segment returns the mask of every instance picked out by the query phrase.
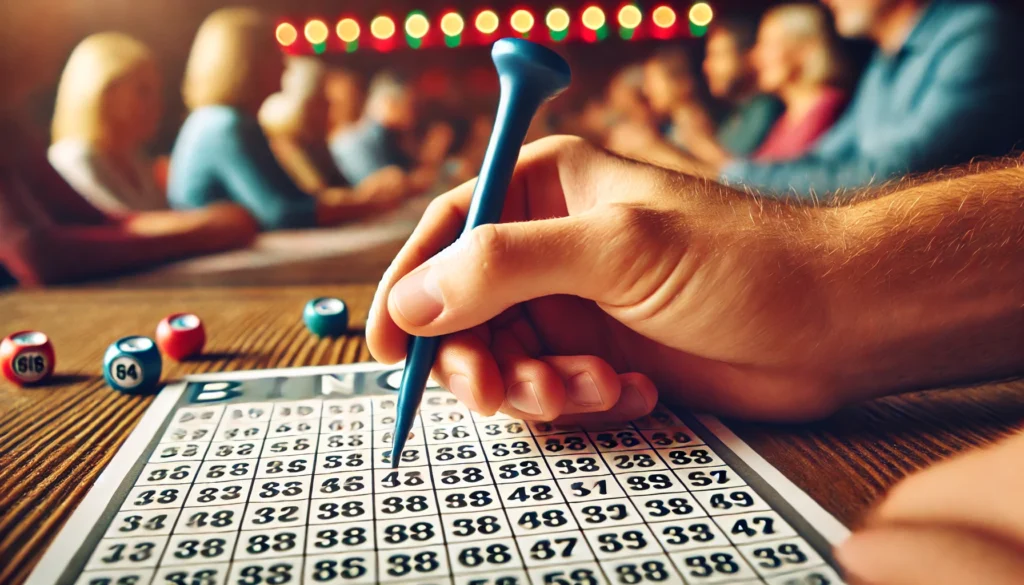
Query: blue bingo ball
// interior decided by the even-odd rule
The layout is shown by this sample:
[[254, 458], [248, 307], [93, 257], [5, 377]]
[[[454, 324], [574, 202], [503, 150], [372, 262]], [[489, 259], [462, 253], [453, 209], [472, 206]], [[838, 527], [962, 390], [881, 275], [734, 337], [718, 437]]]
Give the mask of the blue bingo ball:
[[333, 337], [341, 335], [348, 330], [348, 310], [346, 304], [341, 299], [330, 297], [320, 297], [310, 300], [305, 307], [303, 313], [303, 321], [310, 332], [320, 337]]
[[103, 364], [103, 376], [108, 385], [117, 390], [131, 394], [148, 394], [155, 390], [160, 381], [162, 366], [162, 359], [156, 344], [152, 339], [142, 336], [130, 336], [119, 339], [110, 345], [105, 354]]

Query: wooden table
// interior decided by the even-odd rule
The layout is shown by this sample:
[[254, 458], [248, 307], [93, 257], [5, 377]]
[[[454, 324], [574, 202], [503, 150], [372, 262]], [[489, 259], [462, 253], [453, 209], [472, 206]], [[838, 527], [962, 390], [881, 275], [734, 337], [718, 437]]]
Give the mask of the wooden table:
[[[372, 285], [316, 287], [116, 290], [83, 289], [9, 293], [0, 297], [0, 331], [36, 328], [50, 334], [57, 352], [57, 379], [47, 387], [24, 390], [0, 384], [0, 584], [20, 585], [68, 517], [137, 422], [152, 399], [122, 395], [106, 387], [100, 376], [101, 357], [108, 343], [126, 334], [152, 334], [158, 320], [172, 312], [185, 310], [199, 314], [205, 320], [209, 337], [206, 356], [195, 362], [165, 366], [165, 379], [198, 372], [352, 362], [370, 360], [361, 332], [372, 295]], [[1024, 382], [1013, 382], [960, 390], [908, 395], [851, 408], [827, 420], [804, 426], [731, 425], [746, 441], [844, 523], [854, 526], [871, 503], [901, 477], [964, 448], [988, 442], [1024, 424]], [[346, 338], [319, 341], [306, 332], [299, 317], [307, 299], [328, 293], [348, 301], [355, 331]]]

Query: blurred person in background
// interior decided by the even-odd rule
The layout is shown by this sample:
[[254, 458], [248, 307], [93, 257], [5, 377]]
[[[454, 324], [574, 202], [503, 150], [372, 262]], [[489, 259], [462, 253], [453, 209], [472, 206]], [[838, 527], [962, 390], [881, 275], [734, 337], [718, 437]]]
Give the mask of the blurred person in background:
[[687, 138], [695, 155], [702, 159], [701, 146], [713, 141], [718, 148], [735, 156], [748, 156], [759, 148], [782, 113], [783, 106], [776, 97], [758, 88], [758, 75], [752, 58], [758, 27], [756, 21], [739, 18], [721, 19], [713, 25], [708, 34], [703, 70], [711, 95], [729, 105], [729, 112], [716, 130], [707, 122], [707, 118], [693, 118], [685, 127]]
[[[841, 115], [848, 101], [848, 94], [843, 88], [849, 73], [827, 11], [818, 4], [800, 3], [780, 5], [767, 12], [760, 23], [755, 47], [752, 54], [755, 67], [757, 88], [765, 94], [777, 96], [784, 106], [784, 114], [772, 126], [760, 146], [747, 156], [754, 161], [783, 161], [796, 159], [807, 153], [834, 124]], [[691, 173], [714, 176], [738, 155], [725, 148], [709, 131], [691, 136], [691, 152], [698, 162], [688, 169], [686, 160], [675, 166]], [[714, 87], [716, 75], [708, 74], [709, 83]], [[709, 40], [709, 60], [713, 51]]]
[[362, 81], [356, 73], [335, 67], [325, 70], [324, 90], [328, 105], [327, 135], [329, 141], [337, 134], [357, 123], [361, 116], [365, 103], [365, 93]]
[[643, 93], [644, 71], [642, 64], [632, 64], [621, 68], [610, 80], [603, 98], [592, 98], [587, 100], [577, 115], [569, 119], [569, 123], [560, 129], [562, 133], [577, 134], [599, 143], [604, 143], [612, 129], [616, 126], [622, 124], [644, 128], [655, 128], [655, 117]]
[[642, 94], [648, 103], [652, 116], [648, 123], [620, 123], [608, 134], [608, 146], [624, 155], [642, 157], [655, 145], [676, 148], [685, 148], [684, 139], [678, 131], [679, 121], [705, 115], [697, 95], [697, 87], [686, 51], [678, 47], [670, 47], [658, 51], [643, 64]]
[[659, 51], [645, 62], [642, 91], [656, 118], [659, 132], [668, 139], [680, 142], [674, 132], [674, 126], [677, 119], [694, 111], [701, 111], [702, 107], [698, 104], [697, 85], [691, 68], [689, 56], [685, 50], [675, 47], [670, 47]]
[[113, 215], [100, 211], [75, 192], [48, 163], [45, 145], [38, 130], [26, 125], [28, 100], [33, 91], [55, 79], [66, 51], [67, 32], [73, 21], [74, 8], [49, 0], [27, 3], [4, 3], [1, 13], [4, 26], [0, 28], [0, 78], [5, 79], [0, 98], [0, 283], [15, 281], [28, 286], [65, 282], [153, 266], [158, 263], [243, 246], [252, 240], [257, 227], [245, 211], [236, 205], [217, 205], [191, 212], [151, 211]]
[[845, 114], [808, 154], [789, 162], [732, 161], [723, 167], [720, 177], [728, 182], [787, 196], [815, 197], [823, 193], [858, 187], [904, 174], [920, 172], [962, 162], [977, 156], [1006, 154], [1024, 139], [1024, 69], [1019, 62], [1024, 51], [1019, 18], [987, 1], [919, 0], [824, 0], [835, 16], [836, 29], [845, 37], [871, 39], [878, 47]]
[[187, 64], [183, 86], [184, 102], [191, 112], [183, 125], [172, 151], [168, 198], [172, 207], [182, 209], [201, 208], [217, 202], [232, 201], [244, 206], [265, 230], [324, 226], [357, 219], [394, 207], [400, 201], [400, 192], [374, 192], [379, 198], [370, 198], [367, 193], [329, 186], [314, 192], [303, 191], [277, 161], [257, 118], [260, 107], [267, 98], [281, 89], [284, 59], [274, 39], [272, 21], [253, 8], [225, 8], [213, 12], [199, 28]]
[[643, 93], [644, 77], [644, 70], [641, 64], [633, 64], [625, 67], [613, 76], [609, 83], [606, 94], [606, 102], [609, 110], [608, 114], [609, 118], [608, 123], [611, 127], [624, 121], [650, 126], [653, 122], [654, 114]]
[[[566, 117], [561, 121], [559, 134], [577, 135], [596, 143], [605, 143], [612, 128], [609, 107], [606, 100], [595, 97], [591, 97], [585, 100], [572, 115]], [[649, 127], [651, 124], [644, 124], [643, 127]]]
[[[259, 121], [269, 139], [271, 147], [278, 161], [299, 187], [308, 193], [316, 193], [332, 187], [347, 187], [347, 182], [336, 167], [327, 145], [327, 132], [330, 107], [325, 91], [326, 68], [318, 59], [311, 57], [289, 57], [281, 83], [281, 91], [272, 95], [263, 102], [259, 112]], [[401, 192], [405, 189], [403, 173], [397, 167], [386, 167], [367, 178], [359, 187], [367, 199], [388, 198], [388, 193], [376, 193], [377, 190]]]
[[631, 65], [625, 67], [619, 72], [614, 75], [608, 83], [608, 89], [606, 98], [612, 119], [610, 123], [615, 124], [623, 120], [645, 124], [650, 124], [654, 116], [643, 94], [643, 65]]
[[850, 70], [839, 46], [839, 41], [826, 10], [821, 5], [804, 3], [779, 6], [769, 11], [761, 21], [754, 56], [760, 90], [777, 96], [785, 106], [784, 113], [752, 157], [756, 161], [779, 161], [797, 158], [807, 153], [841, 116], [850, 96], [845, 88], [849, 84]]
[[[431, 186], [437, 178], [438, 168], [447, 150], [443, 128], [426, 133], [419, 152], [412, 153], [405, 143], [413, 133], [416, 122], [416, 100], [412, 84], [392, 72], [383, 72], [376, 75], [370, 84], [363, 114], [358, 122], [334, 134], [329, 145], [337, 166], [351, 184], [358, 185], [374, 173], [389, 166], [399, 167], [408, 174], [409, 183], [413, 191], [420, 192]], [[450, 144], [450, 132], [446, 138]]]
[[472, 117], [465, 139], [459, 150], [447, 159], [446, 166], [449, 177], [454, 184], [458, 184], [474, 178], [479, 171], [493, 130], [493, 116], [489, 114], [479, 114]]
[[106, 32], [88, 36], [73, 51], [63, 71], [58, 88], [52, 127], [52, 143], [48, 151], [49, 162], [75, 190], [103, 212], [167, 209], [166, 196], [155, 178], [153, 161], [146, 156], [143, 149], [156, 133], [163, 113], [161, 76], [150, 50], [138, 40], [118, 32]]
[[[689, 77], [689, 99], [676, 101], [677, 105], [668, 109], [669, 123], [663, 128], [664, 140], [622, 140], [622, 131], [615, 131], [609, 145], [621, 153], [667, 166], [685, 169], [692, 167], [702, 170], [711, 154], [727, 153], [731, 156], [747, 156], [759, 147], [781, 113], [782, 105], [775, 97], [758, 92], [756, 78], [750, 55], [756, 34], [756, 24], [742, 19], [724, 19], [713, 27], [709, 33], [704, 69], [711, 95], [728, 104], [729, 111], [720, 125], [716, 126], [704, 107], [695, 97], [695, 82]], [[689, 71], [688, 61], [680, 60], [678, 55], [658, 53], [645, 66], [645, 93], [655, 113], [665, 111], [669, 73]], [[634, 132], [628, 126], [624, 132]]]

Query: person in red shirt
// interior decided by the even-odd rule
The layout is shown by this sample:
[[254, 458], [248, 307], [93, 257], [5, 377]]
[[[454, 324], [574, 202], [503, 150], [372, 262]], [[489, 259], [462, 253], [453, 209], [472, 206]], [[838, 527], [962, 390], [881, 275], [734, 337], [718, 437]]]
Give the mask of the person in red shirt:
[[[806, 154], [833, 125], [845, 109], [848, 99], [845, 88], [848, 69], [839, 49], [836, 35], [824, 8], [816, 4], [786, 4], [768, 11], [759, 25], [756, 43], [751, 53], [758, 89], [761, 93], [776, 97], [783, 103], [784, 113], [773, 122], [766, 136], [747, 158], [759, 162], [792, 160]], [[716, 177], [722, 169], [738, 158], [737, 154], [726, 147], [715, 135], [710, 124], [696, 116], [689, 119], [688, 156], [658, 144], [647, 144], [638, 158], [697, 176]], [[632, 156], [629, 152], [612, 145], [612, 150]]]
[[70, 281], [146, 267], [160, 262], [247, 245], [257, 232], [255, 223], [245, 210], [235, 205], [220, 205], [190, 212], [158, 211], [111, 215], [99, 211], [79, 195], [50, 166], [41, 132], [25, 122], [28, 98], [32, 91], [56, 77], [65, 40], [57, 37], [73, 15], [53, 3], [44, 0], [40, 3], [12, 3], [4, 12], [5, 26], [1, 28], [0, 77], [6, 81], [0, 97], [0, 282], [14, 280], [23, 285], [34, 286]]
[[824, 7], [814, 4], [791, 4], [777, 7], [766, 13], [760, 25], [753, 56], [759, 86], [762, 91], [776, 95], [785, 105], [785, 112], [776, 122], [760, 147], [754, 152], [752, 159], [760, 162], [792, 160], [806, 154], [836, 121], [845, 108], [849, 98], [848, 92], [842, 88], [846, 84], [847, 68], [837, 44], [837, 38]]

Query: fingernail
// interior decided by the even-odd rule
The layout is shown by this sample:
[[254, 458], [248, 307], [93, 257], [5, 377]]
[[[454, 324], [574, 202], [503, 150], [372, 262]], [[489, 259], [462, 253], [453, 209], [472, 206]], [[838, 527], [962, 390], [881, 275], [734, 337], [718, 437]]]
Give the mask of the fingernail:
[[414, 325], [420, 326], [428, 324], [439, 316], [444, 308], [444, 304], [442, 294], [436, 278], [431, 277], [431, 270], [428, 266], [424, 266], [403, 277], [393, 288], [391, 292], [394, 301], [395, 307], [405, 320]]
[[512, 407], [524, 413], [535, 415], [539, 415], [543, 413], [538, 396], [533, 383], [529, 382], [520, 382], [512, 385], [508, 390], [506, 394], [506, 401]]
[[631, 383], [625, 383], [622, 387], [619, 403], [621, 406], [624, 416], [631, 417], [640, 417], [647, 413], [649, 410], [646, 400], [636, 386]]
[[566, 387], [568, 400], [573, 403], [579, 406], [589, 407], [602, 405], [604, 401], [598, 388], [590, 373], [584, 372], [576, 375], [570, 378]]
[[448, 389], [462, 402], [470, 409], [479, 412], [479, 407], [475, 399], [469, 379], [467, 376], [460, 374], [452, 374], [449, 379]]

